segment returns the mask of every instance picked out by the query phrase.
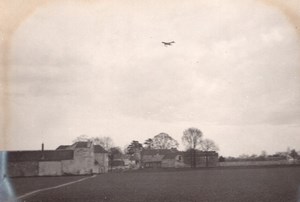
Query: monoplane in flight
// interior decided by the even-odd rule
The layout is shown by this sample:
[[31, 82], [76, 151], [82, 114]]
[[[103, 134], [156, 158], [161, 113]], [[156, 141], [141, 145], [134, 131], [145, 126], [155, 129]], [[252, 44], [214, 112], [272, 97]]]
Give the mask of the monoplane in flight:
[[172, 42], [161, 42], [163, 43], [165, 47], [169, 46], [173, 45], [171, 44], [176, 42], [174, 41], [170, 41]]

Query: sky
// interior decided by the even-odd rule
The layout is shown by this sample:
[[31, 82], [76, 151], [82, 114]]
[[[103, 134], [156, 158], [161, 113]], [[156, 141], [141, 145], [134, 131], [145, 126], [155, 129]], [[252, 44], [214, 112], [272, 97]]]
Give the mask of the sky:
[[[39, 149], [42, 141], [45, 145], [45, 149], [54, 149], [62, 144], [71, 144], [76, 137], [83, 134], [93, 137], [110, 136], [116, 145], [122, 148], [133, 140], [143, 141], [165, 131], [180, 143], [180, 149], [184, 149], [181, 139], [184, 130], [190, 127], [198, 127], [203, 133], [203, 138], [213, 139], [220, 149], [219, 154], [225, 156], [237, 156], [243, 154], [260, 154], [263, 150], [270, 154], [280, 151], [286, 151], [288, 147], [300, 150], [300, 36], [295, 27], [289, 19], [280, 9], [255, 0], [235, 1], [176, 1], [119, 1], [114, 0], [89, 3], [62, 1], [49, 3], [39, 8], [22, 23], [13, 34], [9, 58], [11, 90], [10, 97], [12, 121], [9, 130], [9, 150]], [[172, 46], [164, 46], [161, 41], [176, 41]]]

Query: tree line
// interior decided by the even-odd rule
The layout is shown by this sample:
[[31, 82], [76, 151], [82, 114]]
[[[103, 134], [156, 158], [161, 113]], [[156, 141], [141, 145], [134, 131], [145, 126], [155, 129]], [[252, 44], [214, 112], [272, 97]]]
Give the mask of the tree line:
[[[178, 141], [168, 134], [164, 132], [162, 132], [152, 137], [154, 138], [149, 138], [144, 141], [144, 143], [140, 143], [139, 141], [133, 140], [131, 142], [125, 149], [124, 153], [131, 154], [136, 153], [134, 152], [139, 151], [142, 149], [177, 149], [179, 145]], [[200, 129], [191, 127], [183, 131], [183, 134], [181, 139], [183, 143], [187, 150], [194, 149], [198, 149], [204, 151], [216, 151], [220, 149], [218, 147], [213, 140], [209, 139], [203, 139], [203, 134]], [[110, 151], [112, 147], [121, 151], [122, 151], [120, 147], [114, 145], [112, 138], [108, 136], [98, 137], [90, 137], [86, 135], [81, 135], [73, 140], [73, 142], [84, 141], [92, 141], [96, 145], [101, 145], [105, 150]]]
[[[203, 139], [203, 134], [201, 130], [197, 128], [192, 127], [183, 131], [183, 134], [181, 140], [187, 151], [189, 151], [191, 155], [191, 166], [194, 167], [196, 166], [196, 153], [198, 149], [205, 152], [212, 151], [218, 151], [219, 149], [213, 140], [209, 139]], [[129, 145], [125, 148], [124, 153], [129, 155], [133, 155], [138, 152], [140, 152], [145, 149], [145, 150], [156, 149], [177, 149], [179, 145], [178, 141], [168, 134], [164, 132], [161, 132], [153, 137], [146, 139], [143, 144], [136, 140], [132, 140]], [[89, 137], [85, 135], [78, 136], [73, 142], [84, 141], [89, 141], [87, 140], [93, 141], [95, 145], [101, 145], [108, 153], [110, 161], [113, 161], [115, 155], [123, 153], [120, 147], [114, 145], [113, 141], [110, 137], [106, 136], [102, 137]]]
[[283, 152], [277, 152], [273, 154], [267, 154], [267, 152], [266, 151], [262, 151], [261, 154], [258, 155], [254, 154], [251, 155], [245, 154], [240, 155], [236, 157], [229, 156], [227, 157], [220, 156], [219, 158], [219, 162], [229, 162], [248, 161], [266, 161], [283, 160], [287, 160], [289, 157], [291, 161], [292, 160], [296, 160], [300, 158], [300, 156], [296, 150], [294, 149], [289, 149], [288, 147], [287, 151]]

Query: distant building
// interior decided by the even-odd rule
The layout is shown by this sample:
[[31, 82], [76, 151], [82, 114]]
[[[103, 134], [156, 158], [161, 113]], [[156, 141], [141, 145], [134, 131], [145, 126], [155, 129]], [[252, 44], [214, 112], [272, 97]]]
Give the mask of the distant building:
[[132, 155], [126, 154], [118, 153], [113, 155], [113, 158], [111, 158], [109, 163], [111, 171], [112, 170], [123, 170], [134, 169], [138, 169], [139, 167], [138, 161], [137, 160], [135, 156], [136, 155]]
[[162, 167], [169, 168], [177, 168], [186, 167], [186, 164], [185, 166], [183, 155], [185, 154], [182, 152], [173, 152], [175, 153], [171, 152], [173, 153], [167, 153], [163, 158], [161, 164], [162, 162]]
[[42, 145], [42, 150], [32, 151], [12, 151], [8, 152], [8, 175], [12, 177], [21, 176], [49, 176], [72, 175], [78, 175], [93, 174], [104, 173], [108, 171], [108, 157], [107, 152], [100, 145], [95, 145], [91, 142], [77, 142], [72, 145], [63, 145], [59, 146], [56, 150], [44, 150]]
[[187, 165], [191, 166], [193, 162], [194, 160], [195, 162], [195, 166], [198, 167], [215, 167], [219, 165], [219, 157], [217, 152], [213, 151], [204, 151], [196, 150], [195, 154], [195, 158], [193, 152], [191, 151], [187, 151], [183, 153], [184, 164]]
[[141, 152], [141, 167], [144, 168], [157, 168], [162, 167], [162, 163], [165, 156], [174, 155], [178, 154], [178, 150], [162, 149], [146, 149], [142, 151]]
[[124, 157], [125, 156], [121, 153], [117, 153], [115, 154], [114, 154], [112, 159], [109, 161], [109, 165], [113, 168], [120, 168], [125, 166]]
[[108, 153], [102, 146], [98, 145], [94, 145], [94, 152], [95, 164], [97, 165], [96, 168], [99, 169], [97, 173], [107, 173], [108, 171], [108, 166], [109, 162]]
[[[192, 162], [194, 158], [192, 153], [187, 151], [185, 152], [179, 151], [176, 149], [153, 149], [147, 150], [148, 149], [141, 151], [141, 167], [144, 168], [174, 168], [191, 167]], [[196, 164], [195, 162], [196, 167], [213, 167], [218, 166], [218, 155], [219, 154], [214, 151], [205, 152], [203, 151], [196, 151], [195, 156]]]
[[129, 168], [134, 168], [136, 165], [136, 161], [134, 156], [133, 155], [125, 154], [123, 156], [124, 166], [125, 166]]

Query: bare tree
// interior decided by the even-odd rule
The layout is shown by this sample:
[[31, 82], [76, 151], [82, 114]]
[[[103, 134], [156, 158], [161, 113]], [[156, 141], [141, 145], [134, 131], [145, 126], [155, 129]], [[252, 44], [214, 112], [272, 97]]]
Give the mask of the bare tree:
[[166, 149], [177, 148], [179, 144], [178, 143], [178, 142], [169, 135], [166, 133], [161, 133], [157, 135], [152, 139], [153, 141], [153, 148], [156, 149]]
[[93, 138], [94, 144], [97, 144], [102, 146], [105, 150], [109, 151], [109, 149], [111, 149], [114, 145], [112, 138], [108, 137], [109, 136], [105, 136], [103, 137], [99, 137]]
[[113, 141], [110, 137], [106, 136], [102, 137], [90, 137], [86, 135], [81, 135], [79, 136], [73, 140], [74, 144], [75, 142], [84, 141], [91, 141], [96, 145], [100, 145], [107, 151], [114, 146]]
[[202, 139], [202, 135], [203, 135], [201, 131], [197, 128], [194, 128], [192, 127], [187, 129], [183, 132], [182, 141], [183, 143], [189, 151], [191, 155], [191, 167], [196, 167], [196, 149], [201, 143]]
[[74, 143], [78, 142], [91, 140], [91, 138], [84, 134], [83, 134], [79, 136], [74, 139], [73, 142]]
[[206, 168], [208, 165], [208, 152], [211, 151], [218, 151], [219, 149], [217, 145], [215, 144], [213, 140], [208, 139], [204, 139], [203, 142], [202, 140], [200, 146], [202, 151], [204, 151], [205, 155]]
[[218, 151], [219, 149], [218, 147], [213, 140], [207, 139], [203, 139], [205, 140], [201, 141], [200, 148], [201, 146], [201, 150], [206, 151]]
[[202, 140], [202, 131], [197, 128], [192, 128], [194, 127], [186, 129], [183, 133], [182, 140], [182, 142], [186, 145], [187, 149], [196, 149], [200, 144]]

